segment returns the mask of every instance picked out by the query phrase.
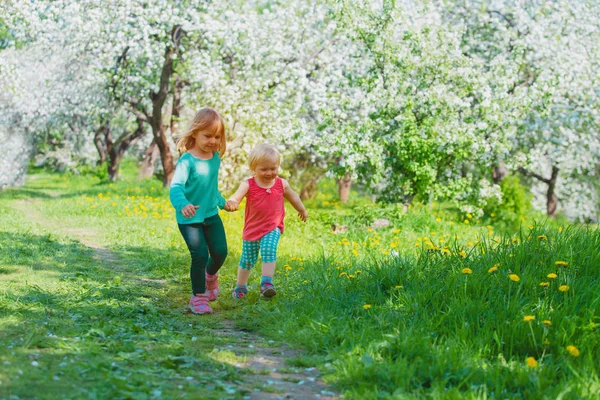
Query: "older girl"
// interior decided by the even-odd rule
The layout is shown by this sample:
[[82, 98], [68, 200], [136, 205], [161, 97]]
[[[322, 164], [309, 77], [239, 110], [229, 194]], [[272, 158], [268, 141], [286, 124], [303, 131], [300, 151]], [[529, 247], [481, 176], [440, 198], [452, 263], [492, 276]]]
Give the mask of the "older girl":
[[220, 115], [212, 108], [206, 107], [197, 113], [189, 129], [177, 140], [177, 149], [183, 153], [178, 161], [170, 189], [170, 201], [175, 209], [178, 226], [191, 255], [190, 273], [192, 292], [189, 307], [193, 314], [205, 314], [214, 312], [208, 302], [215, 300], [219, 294], [218, 273], [226, 258], [228, 251], [224, 227], [218, 213], [220, 208], [230, 208], [218, 189], [218, 176], [221, 160], [220, 155], [226, 151], [226, 142], [224, 122]]

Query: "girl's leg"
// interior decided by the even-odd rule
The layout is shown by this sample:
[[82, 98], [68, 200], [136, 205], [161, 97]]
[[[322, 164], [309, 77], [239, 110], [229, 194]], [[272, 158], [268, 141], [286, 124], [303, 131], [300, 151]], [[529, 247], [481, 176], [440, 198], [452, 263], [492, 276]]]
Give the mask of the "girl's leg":
[[238, 267], [238, 271], [236, 284], [239, 285], [246, 286], [251, 272], [251, 270], [242, 269], [241, 267]]
[[265, 277], [269, 277], [273, 280], [276, 263], [276, 261], [272, 261], [274, 262], [263, 262], [262, 265], [262, 276]]
[[209, 275], [216, 275], [226, 259], [228, 252], [226, 237], [224, 227], [220, 217], [218, 214], [208, 218], [203, 223], [205, 236], [208, 249], [210, 255], [207, 262], [206, 271]]
[[260, 241], [244, 241], [242, 243], [242, 254], [239, 262], [236, 286], [233, 293], [233, 297], [236, 299], [242, 299], [247, 293], [247, 283], [252, 269], [258, 258], [260, 245]]
[[180, 231], [189, 250], [191, 257], [190, 275], [192, 286], [192, 294], [197, 295], [202, 294], [206, 291], [205, 272], [206, 265], [208, 261], [208, 249], [202, 224], [178, 224]]
[[276, 291], [272, 281], [274, 276], [274, 272], [276, 264], [277, 254], [277, 248], [281, 233], [277, 227], [276, 229], [264, 236], [261, 240], [262, 271], [261, 286], [261, 294], [265, 297], [272, 297], [276, 295]]

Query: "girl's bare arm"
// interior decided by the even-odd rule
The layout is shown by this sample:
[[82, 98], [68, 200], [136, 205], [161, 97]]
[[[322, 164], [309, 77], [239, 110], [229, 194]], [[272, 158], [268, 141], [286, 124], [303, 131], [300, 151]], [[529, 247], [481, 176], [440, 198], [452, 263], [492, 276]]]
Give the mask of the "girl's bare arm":
[[230, 211], [234, 211], [238, 209], [239, 204], [246, 195], [248, 191], [249, 187], [248, 181], [244, 179], [236, 191], [228, 200], [226, 204], [230, 209]]
[[284, 198], [289, 201], [292, 206], [298, 211], [298, 215], [303, 222], [307, 221], [308, 213], [299, 196], [290, 186], [288, 182], [284, 178], [282, 180], [284, 187]]

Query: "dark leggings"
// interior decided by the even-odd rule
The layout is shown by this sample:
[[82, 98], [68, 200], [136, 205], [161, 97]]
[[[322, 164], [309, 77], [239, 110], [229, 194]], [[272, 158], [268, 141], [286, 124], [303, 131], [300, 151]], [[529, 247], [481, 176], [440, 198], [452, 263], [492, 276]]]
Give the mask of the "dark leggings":
[[224, 227], [218, 214], [205, 219], [204, 223], [184, 224], [177, 224], [190, 252], [191, 260], [190, 276], [192, 285], [192, 294], [194, 295], [206, 292], [206, 286], [205, 273], [213, 275], [217, 273], [223, 264], [227, 256], [227, 245]]

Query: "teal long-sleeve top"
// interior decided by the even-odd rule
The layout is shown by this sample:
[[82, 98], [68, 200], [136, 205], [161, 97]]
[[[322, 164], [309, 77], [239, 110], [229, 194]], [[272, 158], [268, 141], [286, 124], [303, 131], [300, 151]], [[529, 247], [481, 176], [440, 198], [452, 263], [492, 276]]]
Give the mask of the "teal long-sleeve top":
[[[186, 152], [179, 158], [170, 187], [170, 201], [176, 211], [176, 219], [179, 224], [184, 224], [201, 223], [207, 218], [217, 214], [219, 208], [223, 208], [225, 204], [225, 200], [218, 189], [218, 176], [221, 160], [217, 151], [210, 160], [202, 160]], [[180, 211], [188, 204], [199, 206], [194, 216], [186, 219]]]

